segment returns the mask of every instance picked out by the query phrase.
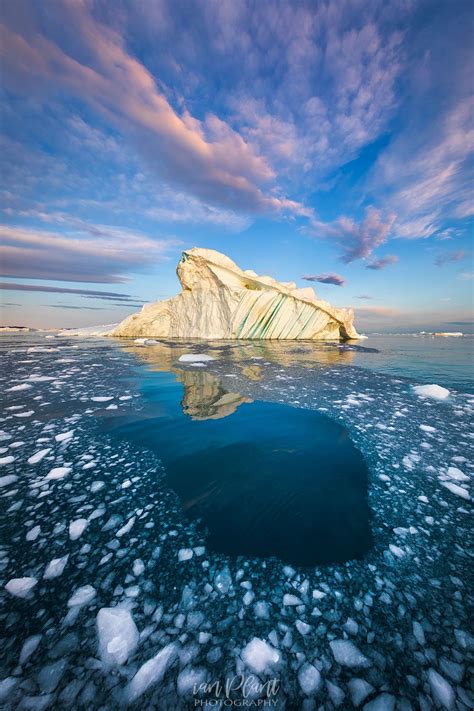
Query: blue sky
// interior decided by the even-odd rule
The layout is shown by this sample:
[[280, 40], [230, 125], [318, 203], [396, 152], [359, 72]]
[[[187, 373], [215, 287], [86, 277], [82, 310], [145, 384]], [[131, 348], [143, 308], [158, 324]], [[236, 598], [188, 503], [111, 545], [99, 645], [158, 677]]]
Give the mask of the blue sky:
[[315, 288], [318, 294], [336, 305], [355, 307], [358, 331], [472, 330], [473, 11], [471, 2], [339, 0], [335, 2], [212, 0], [57, 1], [43, 3], [16, 1], [1, 4], [2, 83], [1, 258], [3, 323], [50, 327], [118, 322], [145, 302], [172, 296], [179, 288], [174, 268], [183, 249], [198, 245], [223, 251], [243, 268]]

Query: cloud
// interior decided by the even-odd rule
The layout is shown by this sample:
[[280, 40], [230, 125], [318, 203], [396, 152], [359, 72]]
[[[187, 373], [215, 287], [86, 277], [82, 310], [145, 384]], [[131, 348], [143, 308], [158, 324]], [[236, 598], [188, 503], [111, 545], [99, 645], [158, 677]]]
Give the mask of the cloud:
[[395, 220], [395, 214], [391, 213], [384, 215], [381, 210], [368, 206], [364, 219], [360, 223], [346, 216], [342, 216], [331, 222], [325, 222], [315, 219], [311, 220], [309, 231], [313, 235], [327, 238], [342, 250], [342, 261], [347, 263], [370, 256], [373, 250], [386, 242]]
[[369, 295], [359, 295], [354, 298], [357, 298], [363, 300], [371, 300], [375, 297], [373, 297]]
[[460, 261], [464, 259], [467, 253], [463, 250], [456, 250], [458, 251], [446, 252], [439, 255], [435, 260], [435, 264], [438, 266], [442, 266], [448, 263], [455, 263]]
[[372, 307], [366, 307], [356, 308], [356, 316], [361, 316], [370, 318], [384, 316], [382, 317], [393, 318], [398, 317], [402, 314], [399, 310], [391, 307], [379, 306]]
[[167, 251], [180, 243], [175, 239], [160, 239], [154, 240], [142, 234], [125, 229], [102, 225], [94, 225], [81, 222], [75, 232], [62, 233], [5, 225], [0, 225], [0, 235], [2, 242], [0, 249], [0, 269], [3, 276], [19, 278], [30, 278], [50, 280], [104, 283], [119, 283], [127, 281], [127, 273], [131, 271], [141, 271], [166, 258]]
[[474, 272], [464, 271], [465, 272], [461, 272], [458, 274], [458, 278], [464, 281], [469, 281], [474, 279]]
[[5, 55], [2, 68], [5, 85], [16, 93], [50, 96], [65, 94], [84, 102], [102, 115], [136, 146], [144, 160], [165, 180], [181, 187], [204, 201], [238, 210], [302, 213], [306, 210], [301, 204], [276, 193], [274, 189], [275, 174], [268, 162], [234, 129], [215, 114], [207, 113], [201, 120], [192, 115], [184, 105], [179, 111], [173, 106], [149, 70], [127, 50], [123, 34], [115, 27], [101, 23], [84, 0], [56, 7], [57, 23], [64, 27], [63, 35], [55, 35], [56, 23], [42, 21], [41, 8], [33, 3], [28, 21], [22, 24], [20, 29], [5, 25], [1, 27], [0, 37]]
[[0, 282], [0, 290], [25, 291], [51, 293], [61, 293], [72, 294], [90, 297], [91, 298], [98, 298], [107, 299], [111, 298], [116, 299], [120, 298], [125, 300], [132, 299], [129, 295], [118, 292], [108, 292], [96, 290], [80, 289], [61, 287], [32, 284], [25, 284], [10, 282]]
[[306, 281], [315, 282], [319, 282], [325, 284], [330, 284], [338, 286], [343, 286], [347, 283], [346, 279], [339, 275], [335, 273], [327, 273], [329, 274], [311, 275], [306, 275], [301, 278]]
[[380, 270], [385, 268], [386, 266], [395, 264], [399, 261], [399, 257], [395, 255], [385, 255], [387, 256], [377, 259], [373, 260], [368, 264], [366, 266], [367, 269], [376, 270]]

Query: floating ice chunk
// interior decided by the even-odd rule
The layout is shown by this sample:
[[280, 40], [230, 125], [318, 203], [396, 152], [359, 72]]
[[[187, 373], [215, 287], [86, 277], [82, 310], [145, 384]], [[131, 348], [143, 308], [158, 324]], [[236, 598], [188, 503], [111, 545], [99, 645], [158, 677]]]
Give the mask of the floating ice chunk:
[[329, 643], [335, 659], [340, 665], [350, 667], [366, 667], [371, 666], [371, 662], [360, 651], [351, 641], [341, 639], [337, 640], [334, 640]]
[[345, 694], [343, 690], [338, 686], [326, 680], [327, 691], [328, 689], [328, 694], [332, 702], [336, 708], [340, 706], [344, 700]]
[[422, 424], [421, 423], [420, 428], [421, 430], [425, 432], [432, 433], [436, 432], [436, 428], [433, 427], [428, 425]]
[[299, 633], [304, 636], [308, 634], [311, 630], [311, 625], [308, 624], [301, 620], [296, 620], [295, 625]]
[[432, 695], [437, 705], [438, 705], [446, 709], [454, 709], [455, 693], [451, 685], [436, 671], [432, 667], [428, 671], [428, 679], [430, 686]]
[[33, 455], [27, 460], [28, 464], [32, 464], [33, 465], [39, 463], [51, 450], [51, 448], [46, 448], [37, 452]]
[[142, 665], [129, 683], [125, 688], [124, 693], [126, 703], [132, 703], [140, 696], [151, 686], [160, 682], [163, 678], [175, 658], [177, 649], [175, 644], [171, 643], [163, 648], [160, 652]]
[[69, 535], [71, 540], [77, 540], [82, 534], [88, 525], [88, 520], [83, 518], [79, 518], [71, 522], [69, 526]]
[[382, 693], [373, 700], [364, 705], [363, 711], [394, 711], [396, 701], [395, 697], [390, 694], [386, 693]]
[[51, 579], [60, 576], [63, 572], [68, 560], [69, 556], [68, 554], [63, 557], [52, 559], [48, 565], [44, 573], [43, 578], [46, 579]]
[[41, 527], [38, 525], [32, 528], [27, 532], [26, 536], [26, 540], [29, 541], [33, 541], [37, 539], [41, 531]]
[[136, 577], [137, 576], [141, 575], [144, 571], [145, 570], [145, 566], [144, 562], [140, 559], [136, 559], [133, 563], [133, 573]]
[[459, 629], [455, 629], [454, 632], [455, 638], [457, 643], [461, 648], [465, 650], [474, 651], [474, 636], [469, 633], [468, 631]]
[[19, 681], [19, 678], [11, 676], [10, 677], [6, 677], [0, 681], [0, 703], [7, 702], [8, 698], [13, 692]]
[[449, 467], [447, 471], [447, 475], [448, 477], [457, 481], [469, 481], [469, 477], [465, 474], [459, 469], [455, 467]]
[[94, 587], [89, 584], [78, 588], [73, 594], [67, 603], [68, 607], [82, 607], [90, 603], [96, 596], [96, 591]]
[[0, 488], [6, 487], [7, 486], [13, 483], [18, 480], [18, 476], [11, 474], [12, 475], [8, 475], [1, 477], [0, 478]]
[[268, 603], [264, 601], [257, 601], [254, 606], [254, 613], [257, 618], [265, 619], [269, 619], [270, 611]]
[[180, 549], [178, 553], [178, 561], [182, 562], [185, 561], [190, 560], [193, 556], [194, 553], [192, 549], [187, 548], [185, 549]]
[[64, 673], [66, 666], [66, 659], [60, 659], [56, 661], [46, 665], [40, 670], [37, 677], [39, 685], [43, 694], [50, 694], [56, 689]]
[[462, 487], [450, 482], [445, 481], [440, 483], [443, 486], [454, 494], [466, 500], [470, 500], [470, 496], [468, 491]]
[[15, 461], [15, 457], [11, 455], [8, 456], [0, 458], [0, 466], [2, 466], [10, 464], [14, 462]]
[[348, 682], [348, 687], [350, 692], [353, 705], [357, 707], [374, 691], [374, 687], [363, 679], [359, 678], [354, 678]]
[[283, 597], [283, 605], [286, 606], [292, 606], [303, 605], [302, 600], [298, 597], [292, 594], [286, 593]]
[[116, 607], [104, 608], [100, 609], [97, 615], [96, 622], [100, 656], [103, 663], [107, 666], [121, 665], [126, 662], [138, 645], [139, 639], [139, 633], [135, 623], [131, 614], [127, 609], [118, 606]]
[[121, 537], [129, 532], [133, 526], [135, 522], [136, 518], [135, 516], [132, 516], [126, 524], [121, 528], [117, 531], [116, 536], [120, 538]]
[[398, 558], [402, 558], [406, 555], [405, 551], [401, 548], [393, 544], [389, 544], [389, 548], [392, 554], [394, 555]]
[[312, 595], [313, 599], [317, 599], [319, 600], [324, 598], [325, 596], [326, 598], [327, 593], [316, 589], [314, 591], [313, 589]]
[[413, 621], [412, 630], [413, 628], [413, 634], [418, 643], [422, 646], [425, 645], [426, 639], [425, 641], [425, 636], [423, 628], [419, 622], [417, 621]]
[[74, 430], [72, 430], [59, 434], [55, 436], [55, 440], [58, 442], [63, 442], [73, 438]]
[[217, 573], [214, 579], [214, 586], [218, 592], [222, 594], [226, 594], [232, 587], [232, 578], [228, 566], [225, 566], [221, 571]]
[[202, 668], [195, 668], [187, 667], [178, 675], [177, 684], [178, 693], [183, 696], [190, 695], [199, 689], [200, 685], [205, 683], [207, 676], [206, 670]]
[[180, 356], [178, 360], [181, 362], [197, 363], [201, 362], [212, 361], [216, 359], [209, 355], [205, 354], [185, 354]]
[[39, 634], [28, 637], [23, 644], [20, 654], [19, 663], [21, 665], [25, 664], [37, 648], [43, 635]]
[[113, 396], [93, 396], [95, 397], [91, 397], [91, 400], [95, 402], [107, 402], [113, 399]]
[[95, 493], [99, 491], [105, 486], [105, 482], [101, 481], [95, 481], [91, 484], [90, 489], [91, 493]]
[[321, 675], [318, 669], [309, 663], [305, 663], [298, 672], [298, 680], [302, 691], [305, 695], [310, 696], [314, 695], [318, 690], [321, 684]]
[[18, 385], [14, 386], [13, 386], [7, 389], [7, 392], [11, 392], [20, 391], [26, 390], [32, 388], [32, 385], [27, 383], [26, 383]]
[[444, 400], [449, 396], [450, 392], [449, 390], [443, 387], [436, 384], [427, 384], [429, 385], [414, 386], [413, 389], [416, 394], [422, 397], [427, 397], [432, 398], [438, 400]]
[[23, 418], [30, 417], [34, 414], [34, 411], [32, 410], [28, 410], [30, 411], [27, 411], [19, 413], [15, 413], [14, 416], [19, 418]]
[[52, 469], [51, 469], [49, 473], [47, 474], [46, 479], [51, 480], [58, 480], [63, 478], [69, 474], [73, 470], [69, 467], [57, 467]]
[[265, 672], [272, 666], [277, 664], [280, 660], [280, 653], [262, 639], [255, 637], [242, 649], [241, 655], [245, 665], [257, 674], [261, 674]]
[[36, 585], [38, 581], [36, 577], [22, 577], [18, 578], [13, 578], [5, 585], [5, 589], [13, 596], [24, 598], [28, 597], [28, 596], [31, 591]]

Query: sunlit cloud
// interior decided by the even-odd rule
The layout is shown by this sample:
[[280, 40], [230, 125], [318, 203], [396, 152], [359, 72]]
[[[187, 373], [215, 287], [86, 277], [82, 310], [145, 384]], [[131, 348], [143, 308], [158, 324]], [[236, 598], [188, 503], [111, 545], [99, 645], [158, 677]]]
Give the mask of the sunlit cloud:
[[379, 270], [383, 269], [387, 266], [396, 264], [399, 261], [399, 257], [395, 255], [387, 255], [381, 258], [370, 261], [366, 266], [367, 269], [375, 270]]
[[319, 282], [325, 284], [329, 284], [337, 286], [344, 286], [347, 282], [345, 278], [338, 274], [334, 273], [327, 273], [329, 274], [311, 275], [306, 275], [301, 278], [306, 281], [315, 282]]

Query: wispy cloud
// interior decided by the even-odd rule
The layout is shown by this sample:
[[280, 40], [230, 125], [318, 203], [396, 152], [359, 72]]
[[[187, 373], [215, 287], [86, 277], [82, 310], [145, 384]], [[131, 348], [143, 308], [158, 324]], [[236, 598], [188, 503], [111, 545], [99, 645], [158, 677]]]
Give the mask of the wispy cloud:
[[71, 294], [83, 296], [88, 298], [111, 299], [120, 299], [124, 301], [135, 300], [130, 295], [119, 292], [114, 292], [95, 290], [70, 288], [35, 284], [27, 284], [11, 282], [0, 282], [0, 290], [52, 293]]
[[373, 207], [367, 207], [364, 219], [360, 222], [345, 216], [340, 217], [332, 222], [325, 222], [315, 219], [311, 221], [309, 230], [314, 236], [327, 238], [342, 250], [342, 260], [347, 263], [370, 256], [373, 251], [387, 241], [395, 219], [395, 214], [391, 213], [385, 215], [379, 210]]
[[347, 282], [345, 278], [338, 274], [334, 273], [326, 273], [328, 274], [310, 275], [306, 275], [301, 278], [306, 281], [315, 282], [319, 282], [325, 284], [330, 284], [338, 286], [344, 286]]
[[28, 278], [103, 283], [118, 283], [127, 281], [127, 274], [134, 270], [142, 270], [167, 257], [167, 252], [178, 244], [177, 240], [169, 239], [153, 240], [145, 235], [114, 227], [99, 225], [88, 225], [83, 223], [76, 232], [62, 233], [4, 225], [0, 227], [0, 235], [2, 239], [0, 269], [3, 276], [19, 278]]
[[399, 261], [399, 257], [395, 255], [387, 255], [381, 258], [370, 261], [366, 266], [367, 269], [375, 270], [379, 270], [383, 269], [387, 266], [395, 264]]
[[[39, 6], [32, 5], [30, 21], [20, 29], [2, 25], [0, 35], [5, 54], [3, 65], [4, 82], [18, 92], [29, 91], [43, 96], [64, 92], [87, 103], [105, 117], [132, 141], [148, 164], [160, 175], [206, 201], [228, 207], [254, 211], [287, 211], [299, 214], [305, 209], [297, 202], [271, 192], [276, 175], [268, 163], [238, 132], [215, 114], [209, 113], [201, 120], [191, 115], [186, 107], [174, 108], [149, 71], [127, 48], [124, 37], [117, 28], [103, 24], [94, 17], [87, 2], [78, 1], [55, 8], [64, 26], [74, 27], [74, 41], [68, 41], [67, 30], [63, 38], [54, 37], [54, 27], [49, 23], [41, 24]], [[49, 35], [40, 28], [47, 26]]]
[[438, 256], [435, 260], [435, 264], [438, 266], [442, 266], [448, 263], [454, 263], [458, 262], [462, 260], [466, 257], [466, 252], [463, 250], [455, 250], [457, 251], [446, 252]]
[[375, 297], [368, 295], [357, 295], [355, 298], [363, 300], [371, 300]]

